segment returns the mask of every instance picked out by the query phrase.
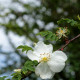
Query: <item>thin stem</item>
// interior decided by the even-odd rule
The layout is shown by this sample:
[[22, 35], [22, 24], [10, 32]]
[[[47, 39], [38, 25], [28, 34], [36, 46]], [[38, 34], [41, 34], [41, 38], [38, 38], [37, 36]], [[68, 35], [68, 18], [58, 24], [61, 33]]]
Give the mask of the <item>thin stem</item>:
[[65, 47], [70, 43], [80, 37], [80, 34], [79, 34], [70, 40], [64, 45], [60, 48], [57, 50], [64, 50]]

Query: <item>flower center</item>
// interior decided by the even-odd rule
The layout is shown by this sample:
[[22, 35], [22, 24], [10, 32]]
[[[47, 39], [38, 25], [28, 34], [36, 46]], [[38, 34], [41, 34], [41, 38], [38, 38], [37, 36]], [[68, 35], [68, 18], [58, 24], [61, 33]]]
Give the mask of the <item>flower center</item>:
[[50, 58], [50, 54], [48, 53], [43, 53], [45, 54], [40, 54], [40, 61], [38, 62], [47, 62]]
[[60, 30], [60, 33], [63, 34], [65, 32], [62, 30]]
[[48, 59], [49, 58], [46, 57], [42, 58], [42, 61], [48, 61]]

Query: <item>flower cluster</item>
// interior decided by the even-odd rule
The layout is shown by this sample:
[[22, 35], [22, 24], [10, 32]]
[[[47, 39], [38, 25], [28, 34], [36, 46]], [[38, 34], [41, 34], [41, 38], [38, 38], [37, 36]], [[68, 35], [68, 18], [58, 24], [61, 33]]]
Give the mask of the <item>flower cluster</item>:
[[58, 28], [60, 29], [56, 31], [57, 35], [59, 39], [63, 36], [63, 37], [67, 37], [66, 34], [68, 30], [66, 29], [68, 28]]
[[39, 76], [43, 79], [51, 79], [54, 75], [54, 74], [59, 72], [62, 71], [65, 65], [65, 61], [67, 60], [67, 57], [65, 53], [61, 51], [57, 51], [53, 52], [53, 46], [51, 44], [47, 45], [45, 44], [41, 41], [39, 41], [35, 46], [32, 52], [30, 49], [27, 53], [28, 58], [33, 61], [33, 60], [37, 60], [39, 63], [35, 69], [36, 76], [37, 74]]

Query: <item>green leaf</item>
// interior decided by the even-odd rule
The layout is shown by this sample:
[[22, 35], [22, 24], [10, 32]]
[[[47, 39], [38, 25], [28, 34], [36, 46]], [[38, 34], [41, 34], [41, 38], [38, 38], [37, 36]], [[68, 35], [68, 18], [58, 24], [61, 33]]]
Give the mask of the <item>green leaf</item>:
[[80, 24], [78, 24], [78, 29], [80, 29]]
[[38, 65], [38, 61], [34, 60], [33, 63], [36, 67]]
[[71, 25], [71, 26], [78, 27], [79, 30], [80, 28], [80, 23], [72, 19], [64, 18], [66, 19], [63, 18], [58, 21], [56, 22], [59, 24], [67, 23]]
[[21, 72], [17, 72], [15, 73], [14, 73], [10, 76], [14, 76], [12, 78], [12, 80], [21, 80], [22, 76]]
[[25, 74], [29, 71], [30, 71], [34, 72], [35, 70], [35, 68], [34, 67], [38, 65], [38, 63], [35, 59], [35, 61], [26, 61], [22, 69], [22, 73]]
[[18, 49], [22, 49], [22, 52], [26, 51], [27, 52], [29, 50], [34, 50], [32, 48], [26, 45], [21, 45], [16, 48]]
[[80, 20], [80, 16], [78, 14], [77, 18]]
[[50, 40], [53, 41], [53, 40], [57, 41], [58, 39], [56, 35], [57, 34], [54, 34], [50, 31], [44, 31], [40, 32], [36, 35], [42, 35], [40, 36], [45, 37], [46, 40]]
[[69, 25], [74, 26], [78, 24], [78, 22], [73, 20], [74, 19], [70, 19], [66, 18], [65, 19], [63, 18], [58, 21], [56, 22], [59, 24], [61, 24], [65, 22], [71, 24]]
[[26, 66], [25, 65], [22, 69], [22, 73], [25, 74], [29, 71], [28, 70]]

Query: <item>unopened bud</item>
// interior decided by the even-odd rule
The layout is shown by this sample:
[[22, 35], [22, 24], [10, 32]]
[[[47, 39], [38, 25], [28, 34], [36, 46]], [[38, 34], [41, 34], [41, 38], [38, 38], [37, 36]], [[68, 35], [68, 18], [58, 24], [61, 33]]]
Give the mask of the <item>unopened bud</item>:
[[14, 72], [21, 72], [21, 69], [14, 69]]

